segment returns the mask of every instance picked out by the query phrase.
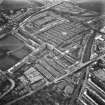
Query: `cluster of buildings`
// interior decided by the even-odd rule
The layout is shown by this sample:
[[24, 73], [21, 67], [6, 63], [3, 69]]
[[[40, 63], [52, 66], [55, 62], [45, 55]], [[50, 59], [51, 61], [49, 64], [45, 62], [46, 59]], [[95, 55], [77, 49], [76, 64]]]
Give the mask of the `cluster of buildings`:
[[[0, 69], [4, 74], [0, 73], [6, 78], [4, 81], [0, 78], [0, 86], [3, 86], [0, 90], [0, 105], [52, 105], [51, 102], [54, 105], [70, 105], [72, 97], [75, 97], [74, 93], [76, 88], [78, 87], [79, 82], [81, 78], [82, 72], [79, 72], [72, 75], [71, 74], [76, 67], [78, 67], [78, 64], [82, 62], [82, 58], [84, 57], [85, 48], [89, 38], [93, 33], [92, 28], [88, 26], [91, 24], [93, 25], [93, 20], [95, 20], [95, 17], [91, 17], [96, 13], [87, 11], [70, 2], [61, 2], [61, 3], [45, 8], [35, 12], [31, 9], [27, 10], [27, 11], [22, 18], [22, 13], [20, 16], [14, 17], [15, 21], [22, 19], [18, 25], [18, 27], [14, 27], [11, 31], [4, 35], [0, 39]], [[93, 75], [95, 73], [90, 73], [91, 69], [86, 75], [83, 81], [83, 85], [78, 92], [80, 94], [76, 100], [79, 105], [105, 105], [104, 96], [104, 83], [97, 77]], [[28, 18], [24, 19], [25, 16], [28, 16]], [[90, 51], [91, 53], [91, 49], [87, 49]], [[56, 96], [56, 99], [53, 98]], [[45, 93], [45, 97], [43, 96]]]

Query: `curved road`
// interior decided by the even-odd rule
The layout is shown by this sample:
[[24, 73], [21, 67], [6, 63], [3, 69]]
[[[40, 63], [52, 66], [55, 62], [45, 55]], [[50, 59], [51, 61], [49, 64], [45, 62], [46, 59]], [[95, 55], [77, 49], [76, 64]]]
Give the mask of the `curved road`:
[[0, 96], [0, 100], [1, 99], [11, 91], [15, 86], [15, 82], [11, 79], [8, 80], [11, 82], [11, 86], [4, 94]]

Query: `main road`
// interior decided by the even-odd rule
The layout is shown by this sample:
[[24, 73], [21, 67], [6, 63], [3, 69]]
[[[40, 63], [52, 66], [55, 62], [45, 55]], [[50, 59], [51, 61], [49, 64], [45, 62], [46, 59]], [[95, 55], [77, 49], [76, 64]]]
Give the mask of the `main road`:
[[[90, 60], [91, 52], [91, 50], [95, 36], [96, 36], [96, 32], [94, 30], [93, 32], [89, 38], [86, 44], [85, 48], [82, 59], [82, 63], [84, 63]], [[70, 101], [70, 105], [76, 105], [76, 100], [78, 97], [82, 86], [86, 75], [87, 70], [87, 66], [85, 69], [84, 67], [81, 73], [80, 79], [78, 85], [75, 90]]]

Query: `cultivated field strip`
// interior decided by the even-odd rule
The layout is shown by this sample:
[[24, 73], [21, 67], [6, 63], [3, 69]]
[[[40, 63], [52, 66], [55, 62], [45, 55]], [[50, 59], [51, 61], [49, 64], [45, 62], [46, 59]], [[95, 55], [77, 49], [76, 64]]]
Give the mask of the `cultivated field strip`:
[[67, 73], [65, 72], [63, 67], [60, 65], [58, 65], [60, 64], [55, 61], [57, 60], [51, 59], [46, 58], [45, 60], [50, 64], [48, 65], [50, 65], [56, 70], [63, 75]]
[[50, 50], [49, 48], [48, 50], [48, 44], [47, 47], [45, 47], [46, 45], [44, 47], [40, 48], [40, 50], [33, 55], [36, 56], [37, 59], [36, 59], [34, 67], [48, 82], [52, 82], [57, 78], [63, 77], [62, 76], [67, 74], [67, 71], [65, 71], [69, 66], [74, 64], [76, 62], [73, 60], [69, 58], [71, 57], [64, 55], [61, 54], [63, 53], [57, 52], [57, 50], [55, 49], [51, 51]]
[[44, 12], [43, 12], [32, 17], [31, 16], [31, 20], [30, 20], [20, 27], [24, 27], [24, 31], [25, 29], [27, 33], [28, 32], [32, 34], [33, 33], [41, 29], [42, 28], [43, 28], [55, 22], [58, 22], [63, 19], [57, 16], [52, 12], [50, 11], [51, 12], [47, 11], [46, 11]]
[[[56, 14], [55, 13], [48, 10], [46, 11], [45, 11], [34, 16], [30, 18], [30, 20], [23, 25], [25, 26], [20, 26], [19, 32], [20, 32], [21, 35], [23, 33], [21, 32], [20, 31], [24, 30], [23, 31], [24, 35], [25, 36], [29, 38], [30, 37], [39, 41], [39, 40], [43, 42], [41, 43], [48, 43], [54, 45], [56, 47], [60, 46], [65, 43], [68, 41], [66, 40], [71, 40], [76, 38], [78, 41], [77, 37], [78, 35], [78, 37], [82, 35], [83, 31], [85, 31], [90, 30], [82, 24], [76, 19], [71, 19], [69, 23], [66, 19], [60, 18], [60, 16], [56, 16]], [[53, 21], [58, 24], [55, 25], [53, 25], [51, 26], [51, 25]], [[44, 28], [46, 27], [48, 26], [51, 28], [45, 29]], [[41, 29], [43, 29], [43, 30], [42, 32]], [[61, 22], [62, 21], [64, 22]]]
[[[56, 26], [51, 28], [44, 32], [37, 34], [33, 34], [33, 37], [35, 37], [43, 41], [44, 42], [49, 43], [55, 46], [55, 47], [62, 46], [65, 42], [65, 45], [68, 41], [67, 40], [69, 40], [70, 43], [72, 40], [73, 40], [77, 42], [79, 42], [76, 40], [80, 40], [82, 36], [82, 33], [86, 34], [84, 32], [88, 30], [87, 28], [83, 28], [85, 27], [81, 25], [80, 27], [79, 24], [75, 30], [73, 29], [75, 28], [71, 29], [65, 29], [65, 27], [59, 27], [59, 25]], [[72, 25], [72, 23], [70, 24], [66, 23], [69, 25]], [[60, 24], [63, 25], [63, 24], [64, 23]], [[79, 29], [77, 29], [77, 28], [81, 28]], [[65, 22], [64, 24], [66, 24]], [[77, 31], [78, 30], [80, 31]]]

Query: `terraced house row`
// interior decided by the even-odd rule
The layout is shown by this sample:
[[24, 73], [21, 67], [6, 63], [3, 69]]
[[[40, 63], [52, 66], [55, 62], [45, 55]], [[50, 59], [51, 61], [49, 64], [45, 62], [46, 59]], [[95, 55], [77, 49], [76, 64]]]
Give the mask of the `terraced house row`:
[[[19, 27], [15, 28], [10, 32], [6, 34], [3, 34], [3, 36], [0, 40], [0, 70], [1, 76], [5, 77], [4, 81], [0, 82], [0, 85], [3, 85], [3, 89], [1, 89], [0, 94], [0, 105], [68, 105], [72, 103], [78, 102], [79, 105], [104, 105], [105, 103], [104, 98], [105, 100], [104, 83], [95, 75], [91, 70], [87, 70], [86, 66], [81, 65], [90, 59], [88, 59], [91, 55], [91, 47], [93, 43], [95, 35], [94, 30], [87, 25], [93, 25], [95, 18], [91, 16], [95, 13], [91, 11], [87, 11], [81, 8], [76, 4], [65, 2], [60, 3], [60, 4], [47, 9], [44, 9], [38, 12], [32, 13], [29, 17], [19, 24]], [[77, 70], [79, 67], [79, 70], [72, 75], [73, 70]], [[88, 72], [89, 71], [88, 75], [84, 75]], [[71, 101], [75, 98], [74, 102]], [[86, 15], [92, 15], [89, 17]], [[83, 86], [81, 85], [83, 81]], [[75, 93], [78, 94], [79, 95], [75, 95]]]

